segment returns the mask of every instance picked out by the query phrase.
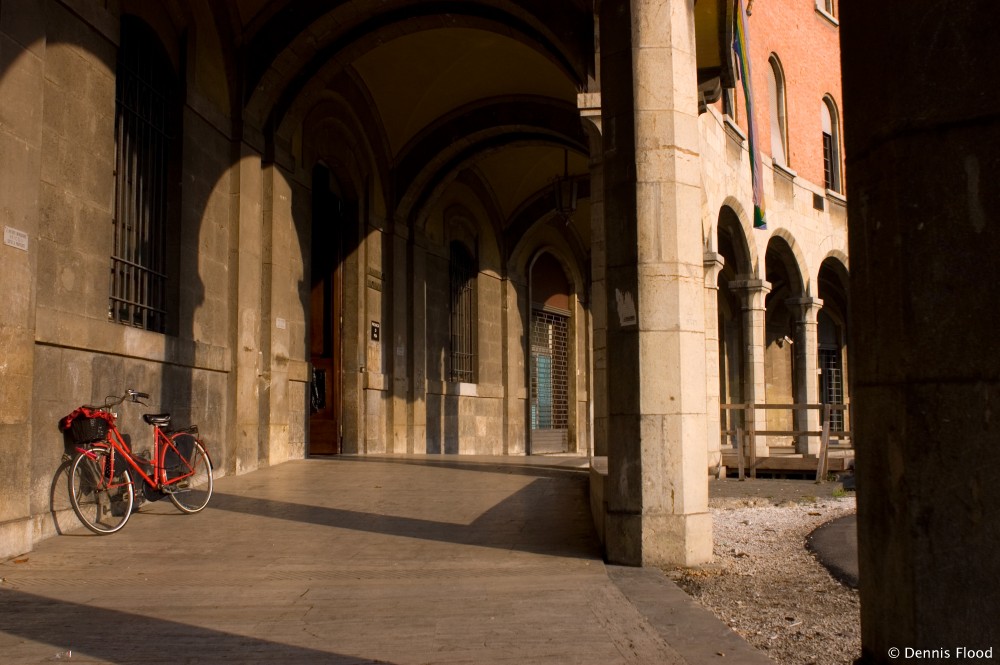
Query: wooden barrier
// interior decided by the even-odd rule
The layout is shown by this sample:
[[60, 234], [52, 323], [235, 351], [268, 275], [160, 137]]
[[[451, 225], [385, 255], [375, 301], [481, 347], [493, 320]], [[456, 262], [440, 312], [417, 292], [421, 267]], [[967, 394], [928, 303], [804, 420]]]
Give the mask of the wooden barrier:
[[[726, 423], [732, 425], [732, 414], [743, 413], [743, 426], [727, 427], [722, 433], [728, 438], [732, 436], [738, 459], [739, 479], [744, 480], [748, 470], [751, 480], [757, 477], [758, 464], [756, 438], [760, 436], [785, 436], [798, 438], [816, 436], [820, 438], [820, 448], [816, 458], [816, 482], [821, 482], [825, 479], [830, 467], [829, 453], [831, 439], [844, 440], [851, 440], [852, 436], [849, 430], [832, 430], [831, 425], [832, 416], [836, 411], [849, 412], [849, 404], [751, 404], [747, 403], [727, 404], [720, 404], [722, 410], [729, 413], [730, 417], [723, 416]], [[784, 430], [756, 429], [756, 414], [756, 410], [791, 410], [793, 414], [803, 411], [820, 410], [821, 430], [798, 429]], [[789, 466], [788, 470], [800, 470], [801, 464], [793, 466]], [[769, 463], [781, 458], [770, 457]]]

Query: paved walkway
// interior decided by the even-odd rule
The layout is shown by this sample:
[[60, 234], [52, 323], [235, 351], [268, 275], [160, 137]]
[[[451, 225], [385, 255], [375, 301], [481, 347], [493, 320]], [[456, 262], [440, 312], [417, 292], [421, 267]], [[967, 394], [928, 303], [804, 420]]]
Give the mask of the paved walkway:
[[770, 662], [654, 570], [605, 566], [588, 512], [586, 460], [566, 458], [391, 457], [305, 459], [237, 477], [220, 478], [210, 507], [197, 516], [181, 516], [168, 501], [144, 505], [121, 532], [103, 538], [79, 531], [42, 542], [34, 552], [0, 564], [0, 659], [6, 665], [60, 661], [91, 663], [573, 663], [584, 664], [763, 663]]
[[815, 530], [807, 540], [808, 547], [815, 553], [817, 558], [830, 572], [833, 577], [842, 583], [855, 589], [859, 588], [859, 569], [857, 535], [857, 515], [853, 514], [829, 522]]

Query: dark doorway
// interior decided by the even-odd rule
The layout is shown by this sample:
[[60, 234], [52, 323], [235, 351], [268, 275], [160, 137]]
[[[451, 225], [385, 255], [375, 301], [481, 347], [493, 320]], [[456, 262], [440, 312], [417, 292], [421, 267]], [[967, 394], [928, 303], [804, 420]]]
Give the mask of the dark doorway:
[[342, 376], [343, 302], [343, 260], [344, 232], [350, 217], [344, 201], [332, 191], [329, 170], [319, 165], [313, 170], [313, 206], [311, 258], [310, 333], [310, 357], [311, 361], [309, 455], [328, 455], [341, 453], [343, 386]]

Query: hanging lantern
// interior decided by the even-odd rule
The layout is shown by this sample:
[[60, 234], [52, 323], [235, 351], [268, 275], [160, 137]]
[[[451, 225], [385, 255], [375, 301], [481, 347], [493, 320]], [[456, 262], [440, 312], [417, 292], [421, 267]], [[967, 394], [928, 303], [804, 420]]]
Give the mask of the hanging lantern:
[[573, 177], [568, 174], [568, 150], [564, 150], [564, 172], [563, 176], [556, 179], [553, 186], [555, 199], [555, 209], [559, 214], [568, 219], [575, 212], [577, 205], [578, 183]]

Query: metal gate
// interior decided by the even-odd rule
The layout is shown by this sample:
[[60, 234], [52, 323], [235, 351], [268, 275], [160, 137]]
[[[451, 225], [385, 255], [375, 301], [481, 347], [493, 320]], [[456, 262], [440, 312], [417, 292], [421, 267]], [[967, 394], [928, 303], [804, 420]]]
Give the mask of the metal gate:
[[569, 415], [568, 364], [568, 316], [535, 308], [532, 313], [531, 330], [531, 377], [530, 450], [531, 454], [567, 452]]
[[[819, 350], [819, 356], [821, 375], [821, 403], [826, 404], [844, 404], [843, 383], [843, 377], [841, 365], [841, 351], [836, 348], [821, 348]], [[830, 414], [830, 430], [836, 432], [845, 431], [844, 410], [833, 410]]]

